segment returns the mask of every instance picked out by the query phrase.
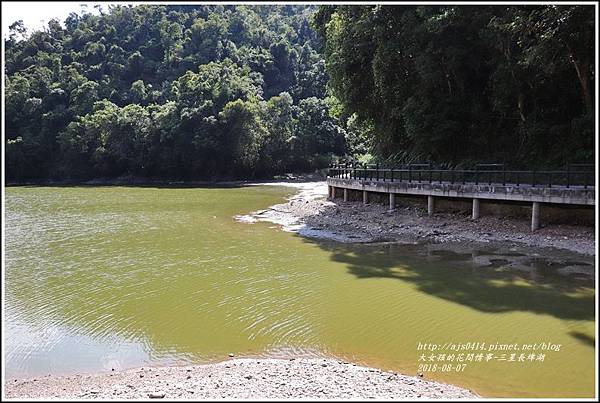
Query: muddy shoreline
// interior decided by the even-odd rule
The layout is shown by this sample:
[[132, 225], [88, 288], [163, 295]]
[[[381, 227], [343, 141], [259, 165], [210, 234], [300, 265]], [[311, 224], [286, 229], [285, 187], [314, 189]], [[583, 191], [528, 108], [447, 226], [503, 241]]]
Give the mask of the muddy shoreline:
[[375, 203], [365, 205], [361, 202], [345, 202], [338, 199], [334, 201], [327, 200], [327, 186], [325, 181], [298, 183], [271, 183], [275, 185], [291, 186], [299, 190], [287, 202], [243, 216], [235, 217], [240, 221], [249, 223], [263, 221], [279, 224], [284, 230], [295, 232], [302, 236], [348, 243], [373, 243], [390, 242], [414, 244], [425, 243], [444, 244], [448, 243], [484, 247], [495, 245], [506, 247], [527, 247], [568, 251], [593, 257], [595, 253], [595, 231], [593, 227], [574, 225], [549, 225], [534, 232], [530, 231], [530, 223], [526, 220], [493, 216], [483, 216], [473, 222], [469, 214], [437, 213], [429, 218], [426, 209], [407, 205], [398, 207], [391, 211], [386, 205]]

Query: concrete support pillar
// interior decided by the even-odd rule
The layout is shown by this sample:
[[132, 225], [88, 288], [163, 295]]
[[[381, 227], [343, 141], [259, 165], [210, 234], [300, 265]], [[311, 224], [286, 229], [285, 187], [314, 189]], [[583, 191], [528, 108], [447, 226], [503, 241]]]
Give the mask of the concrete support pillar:
[[329, 186], [328, 184], [328, 194], [327, 198], [328, 200], [332, 200], [333, 199], [332, 194], [332, 186]]
[[472, 202], [472, 220], [476, 220], [479, 219], [480, 211], [480, 200], [476, 198], [474, 198]]
[[343, 201], [346, 202], [348, 201], [348, 190], [349, 189], [345, 188], [343, 190]]
[[394, 210], [395, 208], [395, 196], [397, 196], [393, 193], [389, 193], [389, 210]]
[[531, 231], [536, 231], [540, 226], [540, 203], [538, 202], [533, 202], [532, 206]]
[[427, 202], [428, 210], [428, 215], [431, 216], [434, 214], [434, 197], [430, 195], [429, 197], [428, 195], [428, 204]]
[[363, 204], [368, 204], [368, 192], [365, 190], [363, 190]]

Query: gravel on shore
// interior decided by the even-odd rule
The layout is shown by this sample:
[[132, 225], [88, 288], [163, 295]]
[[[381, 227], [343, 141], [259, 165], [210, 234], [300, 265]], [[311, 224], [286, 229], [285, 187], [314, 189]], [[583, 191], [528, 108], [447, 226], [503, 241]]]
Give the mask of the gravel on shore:
[[259, 359], [238, 358], [214, 364], [168, 367], [148, 367], [91, 375], [78, 375], [62, 377], [48, 376], [23, 380], [6, 379], [5, 398], [52, 398], [75, 399], [151, 399], [155, 398], [176, 399], [355, 399], [390, 399], [413, 398], [474, 399], [479, 397], [476, 393], [459, 387], [366, 367], [332, 359], [303, 358], [293, 359]]
[[595, 231], [593, 227], [574, 225], [549, 225], [534, 232], [530, 231], [530, 221], [521, 219], [493, 216], [482, 216], [476, 221], [471, 220], [470, 214], [445, 213], [439, 212], [430, 217], [425, 209], [412, 206], [399, 207], [391, 211], [386, 205], [375, 203], [365, 205], [361, 202], [345, 202], [338, 199], [334, 201], [327, 200], [327, 185], [325, 181], [298, 183], [269, 183], [269, 185], [283, 185], [297, 188], [298, 192], [285, 203], [275, 205], [270, 208], [235, 218], [244, 222], [266, 221], [280, 224], [284, 230], [296, 232], [303, 236], [352, 243], [396, 242], [403, 243], [466, 243], [479, 244], [502, 243], [541, 248], [556, 248], [591, 256], [595, 255]]

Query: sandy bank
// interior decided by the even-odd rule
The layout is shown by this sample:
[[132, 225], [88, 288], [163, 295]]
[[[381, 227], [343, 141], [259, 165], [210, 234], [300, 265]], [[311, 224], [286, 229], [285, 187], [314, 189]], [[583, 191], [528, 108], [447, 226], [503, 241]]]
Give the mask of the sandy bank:
[[142, 368], [92, 375], [78, 375], [66, 377], [45, 377], [22, 380], [6, 379], [5, 395], [8, 398], [122, 399], [129, 398], [142, 399], [155, 398], [178, 399], [275, 399], [295, 398], [328, 399], [374, 398], [379, 399], [420, 398], [477, 398], [476, 394], [468, 390], [445, 384], [360, 366], [331, 359], [303, 359], [234, 359], [214, 364], [174, 367]]
[[437, 213], [429, 217], [425, 209], [406, 206], [389, 211], [387, 206], [375, 203], [364, 205], [360, 202], [344, 202], [338, 199], [334, 202], [326, 200], [327, 186], [325, 181], [299, 183], [269, 183], [269, 185], [282, 185], [296, 187], [299, 191], [286, 202], [245, 216], [237, 216], [238, 220], [245, 222], [268, 221], [282, 225], [284, 230], [297, 232], [301, 235], [316, 238], [329, 239], [341, 242], [361, 243], [384, 242], [423, 243], [475, 243], [482, 244], [499, 243], [544, 248], [557, 248], [588, 255], [595, 255], [595, 239], [594, 228], [590, 227], [569, 225], [550, 225], [532, 233], [529, 222], [525, 220], [492, 216], [483, 216], [476, 221], [472, 221], [469, 214]]

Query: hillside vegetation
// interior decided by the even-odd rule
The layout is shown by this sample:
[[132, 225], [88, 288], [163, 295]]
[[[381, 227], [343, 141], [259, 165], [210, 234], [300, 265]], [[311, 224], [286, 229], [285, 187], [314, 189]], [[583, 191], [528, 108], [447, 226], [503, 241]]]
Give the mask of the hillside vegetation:
[[536, 5], [518, 6], [375, 6], [321, 6], [315, 19], [319, 31], [325, 41], [325, 56], [331, 91], [343, 106], [341, 114], [353, 118], [355, 125], [362, 127], [363, 136], [374, 155], [394, 161], [430, 161], [455, 165], [465, 165], [479, 161], [502, 162], [519, 167], [564, 167], [565, 163], [594, 161], [595, 16], [593, 6]]
[[201, 179], [263, 178], [282, 173], [320, 169], [338, 157], [356, 161], [397, 163], [426, 162], [458, 167], [484, 162], [503, 162], [517, 168], [549, 168], [594, 161], [595, 64], [594, 59], [594, 7], [586, 6], [529, 5], [525, 6], [348, 6], [334, 5], [308, 6], [139, 5], [110, 7], [97, 15], [87, 12], [73, 13], [62, 23], [52, 19], [44, 30], [27, 33], [21, 21], [14, 22], [5, 41], [5, 128], [6, 176], [9, 181], [68, 180], [123, 177]]
[[240, 177], [249, 178], [326, 166], [331, 155], [345, 153], [345, 132], [330, 115], [325, 92], [327, 79], [317, 37], [311, 28], [309, 18], [315, 9], [307, 6], [172, 6], [143, 5], [112, 7], [98, 15], [72, 13], [64, 22], [64, 29], [57, 20], [51, 20], [46, 29], [26, 35], [22, 22], [13, 23], [6, 45], [6, 171], [8, 180], [43, 179], [80, 179], [100, 177], [132, 176], [207, 179]]

